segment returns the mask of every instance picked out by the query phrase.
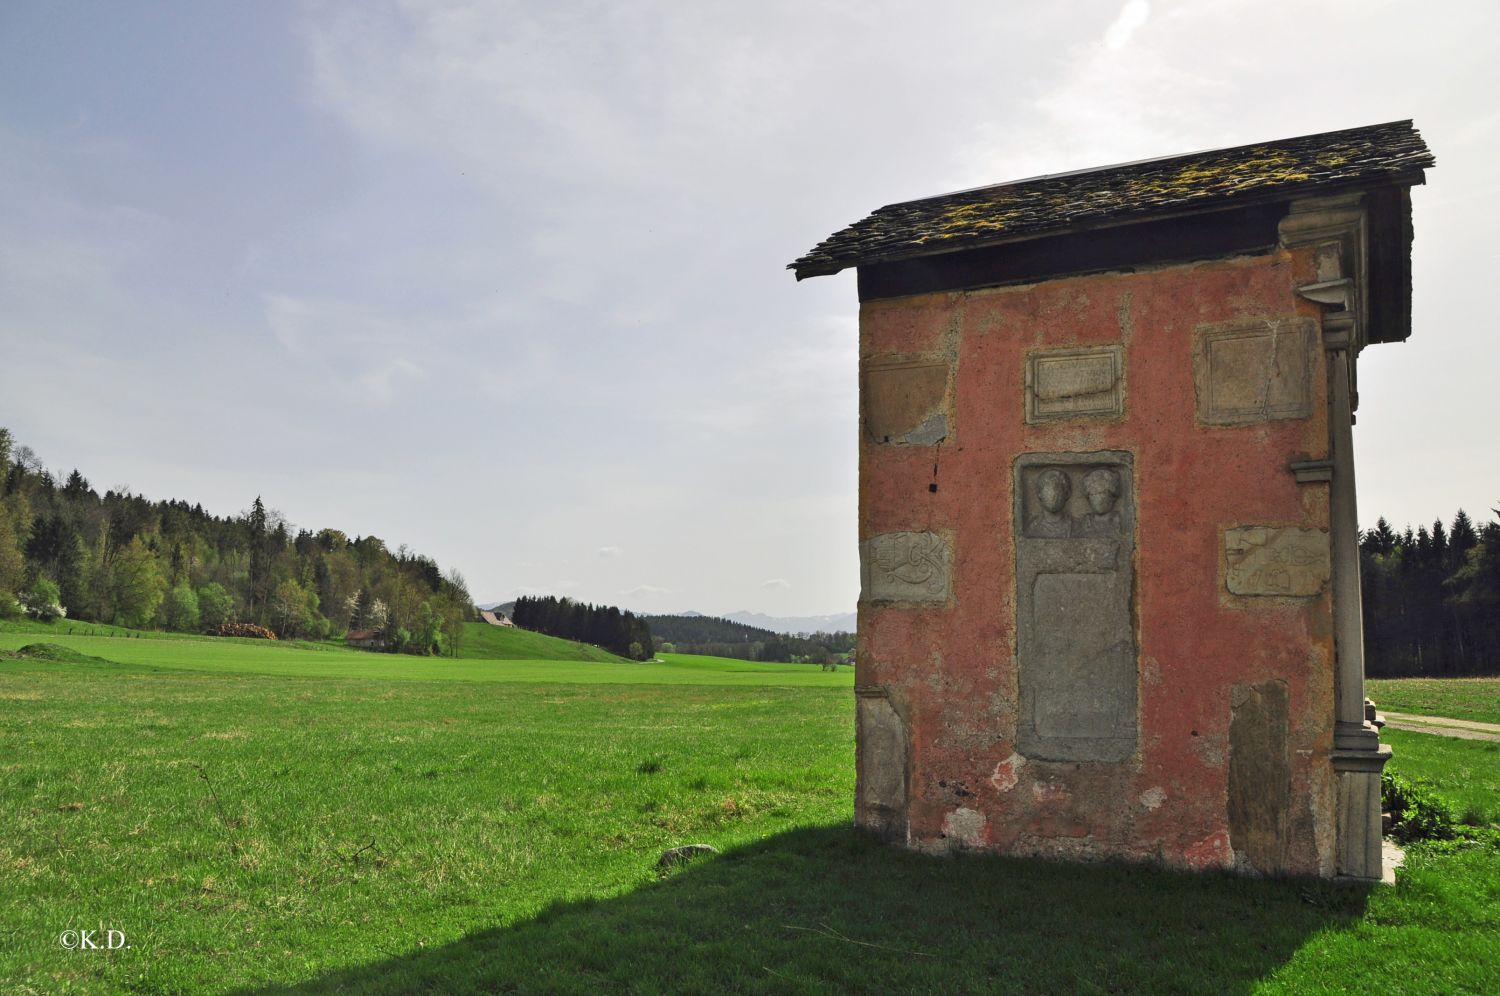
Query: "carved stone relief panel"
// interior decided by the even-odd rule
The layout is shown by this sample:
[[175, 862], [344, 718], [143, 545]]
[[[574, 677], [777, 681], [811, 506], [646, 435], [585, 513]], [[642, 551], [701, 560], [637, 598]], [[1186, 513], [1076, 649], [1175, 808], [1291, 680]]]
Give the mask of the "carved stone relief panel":
[[1016, 460], [1014, 501], [1017, 585], [1018, 750], [1029, 759], [1122, 762], [1133, 754], [1137, 737], [1138, 659], [1134, 629], [1135, 502], [1132, 455], [1124, 451], [1072, 454], [1026, 454]]
[[894, 532], [875, 536], [860, 545], [863, 596], [866, 601], [893, 601], [942, 604], [947, 602], [951, 587], [951, 553], [947, 542], [941, 535], [931, 532]]
[[1113, 417], [1123, 414], [1124, 390], [1123, 349], [1118, 345], [1032, 352], [1027, 359], [1025, 393], [1027, 423], [1033, 423], [1087, 416]]
[[1201, 326], [1195, 330], [1194, 367], [1198, 419], [1206, 424], [1233, 425], [1280, 419], [1304, 418], [1311, 414], [1316, 324], [1312, 319], [1297, 317], [1246, 320]]
[[932, 445], [947, 437], [949, 430], [945, 401], [949, 376], [949, 366], [945, 362], [918, 361], [914, 362], [874, 362], [866, 369], [862, 394], [865, 426], [869, 436], [874, 442], [913, 445]]
[[1225, 530], [1226, 584], [1229, 592], [1240, 595], [1289, 596], [1312, 596], [1322, 591], [1331, 577], [1331, 554], [1329, 533], [1323, 530], [1288, 527], [1253, 526], [1232, 528]]

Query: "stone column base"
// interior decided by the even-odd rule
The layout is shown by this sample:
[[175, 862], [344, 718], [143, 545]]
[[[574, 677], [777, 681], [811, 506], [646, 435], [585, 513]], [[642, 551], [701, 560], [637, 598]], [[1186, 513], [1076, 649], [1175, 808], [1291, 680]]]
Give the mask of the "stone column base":
[[1391, 747], [1378, 743], [1374, 750], [1336, 750], [1331, 757], [1336, 777], [1337, 801], [1336, 823], [1337, 829], [1336, 872], [1341, 877], [1365, 881], [1379, 881], [1383, 878], [1381, 771], [1391, 756]]

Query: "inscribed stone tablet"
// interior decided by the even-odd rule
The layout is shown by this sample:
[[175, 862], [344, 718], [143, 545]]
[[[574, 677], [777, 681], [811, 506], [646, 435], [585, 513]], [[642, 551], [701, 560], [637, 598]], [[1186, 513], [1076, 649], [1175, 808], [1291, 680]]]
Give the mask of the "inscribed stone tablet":
[[1284, 317], [1239, 321], [1198, 327], [1195, 331], [1194, 366], [1198, 417], [1203, 423], [1221, 425], [1242, 424], [1269, 420], [1304, 418], [1311, 414], [1315, 323], [1310, 318]]
[[1028, 356], [1026, 376], [1026, 420], [1031, 423], [1084, 416], [1119, 416], [1123, 411], [1123, 352], [1119, 345], [1037, 352]]

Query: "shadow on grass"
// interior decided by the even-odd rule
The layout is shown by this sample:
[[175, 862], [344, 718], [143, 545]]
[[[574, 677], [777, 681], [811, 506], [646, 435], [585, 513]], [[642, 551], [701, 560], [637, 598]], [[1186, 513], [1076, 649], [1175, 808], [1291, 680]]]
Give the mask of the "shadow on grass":
[[257, 989], [260, 993], [365, 992], [828, 991], [1233, 991], [1245, 989], [1285, 963], [1315, 932], [1347, 924], [1363, 915], [1366, 890], [1320, 883], [1246, 880], [1222, 875], [1197, 876], [1131, 866], [1073, 866], [991, 857], [933, 858], [883, 847], [851, 829], [797, 830], [687, 867], [661, 881], [613, 899], [559, 904], [513, 927], [480, 931], [440, 948], [327, 974], [298, 986]]

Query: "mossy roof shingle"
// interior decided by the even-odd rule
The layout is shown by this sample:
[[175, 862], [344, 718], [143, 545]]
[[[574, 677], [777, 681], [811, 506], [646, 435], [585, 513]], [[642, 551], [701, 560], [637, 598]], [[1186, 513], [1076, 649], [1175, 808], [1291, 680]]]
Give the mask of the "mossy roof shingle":
[[1127, 221], [1152, 215], [1208, 210], [1320, 191], [1391, 182], [1420, 183], [1422, 170], [1434, 165], [1434, 158], [1410, 120], [1040, 177], [889, 205], [833, 235], [788, 266], [798, 278], [835, 273], [847, 267], [903, 259]]

